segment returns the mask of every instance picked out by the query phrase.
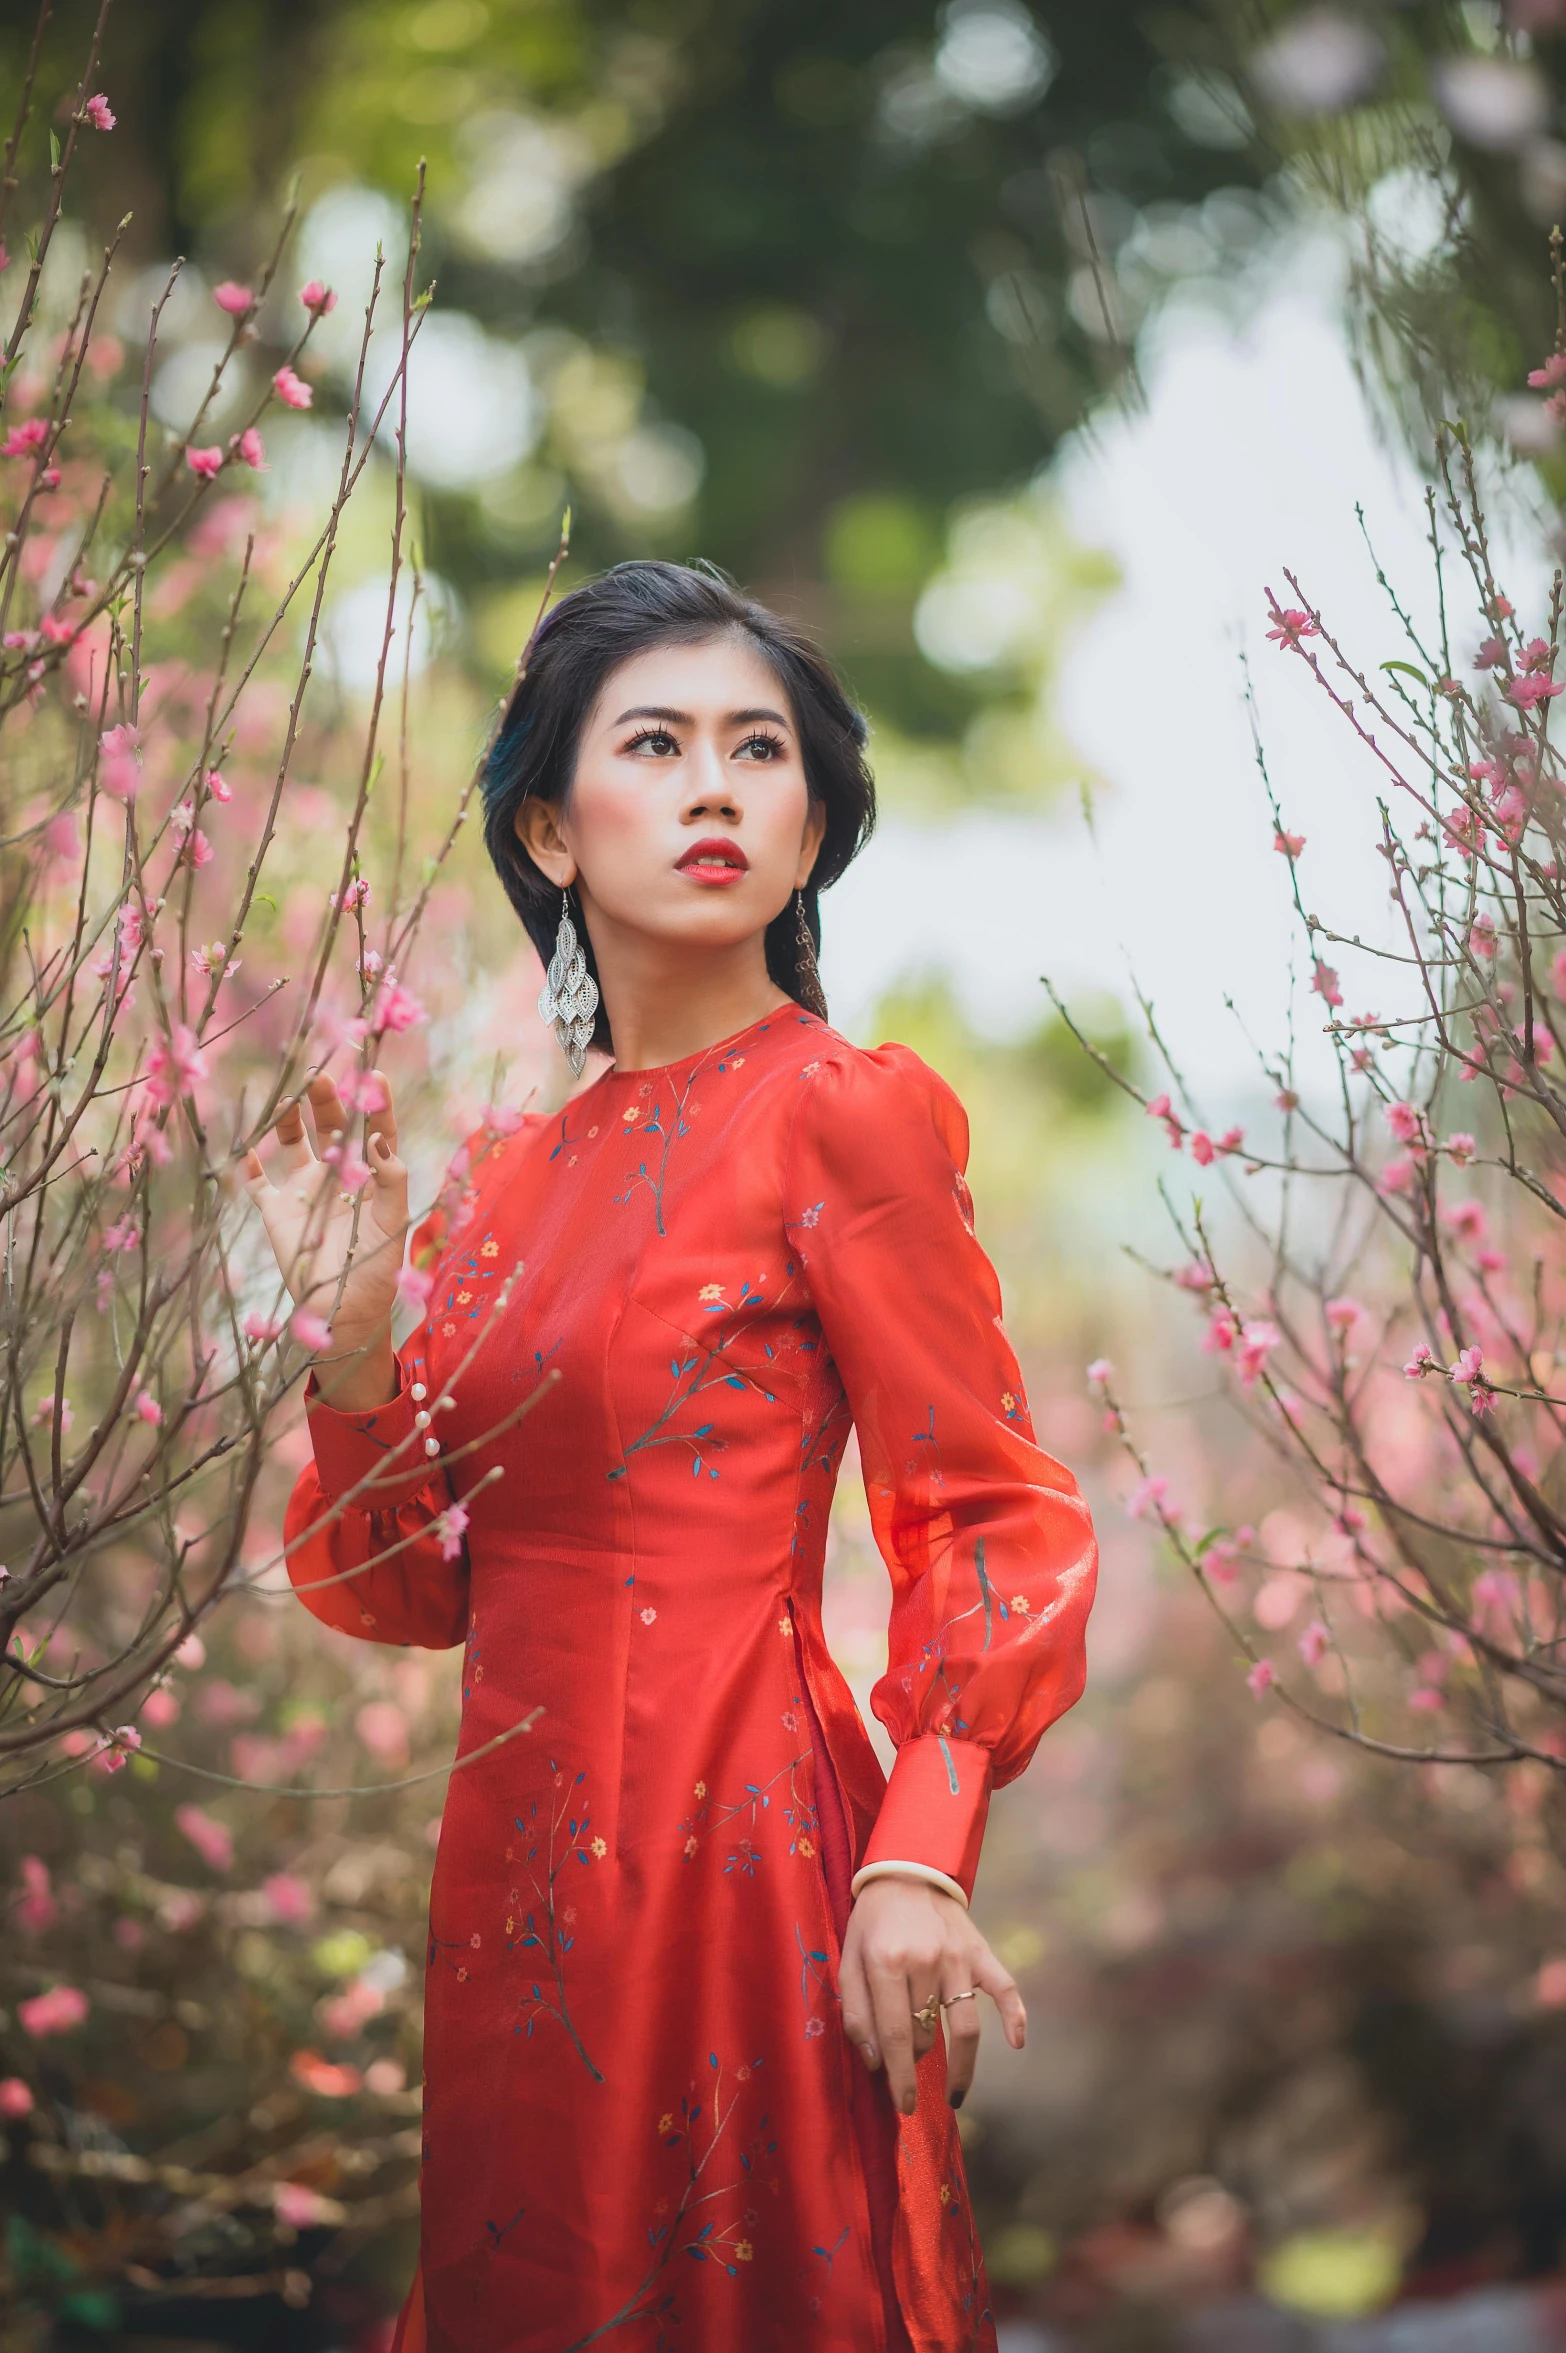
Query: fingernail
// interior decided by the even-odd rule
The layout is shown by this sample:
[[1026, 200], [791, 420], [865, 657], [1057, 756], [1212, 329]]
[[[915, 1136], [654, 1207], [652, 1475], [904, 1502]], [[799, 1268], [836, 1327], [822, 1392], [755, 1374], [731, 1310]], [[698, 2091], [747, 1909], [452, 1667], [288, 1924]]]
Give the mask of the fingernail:
[[907, 2115], [913, 2115], [916, 2110], [916, 2096], [915, 2092], [910, 2092], [904, 2098], [901, 2104], [902, 2112]]
[[867, 2042], [861, 2046], [863, 2056], [868, 2067], [874, 2069], [877, 2063], [877, 2053], [874, 2045]]
[[955, 2089], [948, 2092], [949, 2104], [953, 2110], [961, 2109], [966, 2096], [965, 2089]]

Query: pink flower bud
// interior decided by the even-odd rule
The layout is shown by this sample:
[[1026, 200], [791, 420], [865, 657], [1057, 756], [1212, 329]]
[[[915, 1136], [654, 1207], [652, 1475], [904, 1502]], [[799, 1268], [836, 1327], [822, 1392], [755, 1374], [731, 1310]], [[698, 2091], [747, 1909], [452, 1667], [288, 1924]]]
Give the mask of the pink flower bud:
[[243, 317], [254, 307], [256, 299], [254, 292], [250, 287], [234, 281], [223, 281], [213, 288], [213, 300], [224, 312], [234, 317]]
[[310, 280], [299, 291], [299, 299], [311, 316], [318, 318], [329, 314], [336, 306], [338, 298], [336, 292], [318, 280]]
[[111, 110], [106, 95], [100, 92], [89, 98], [83, 110], [84, 118], [100, 131], [107, 132], [115, 127], [117, 119]]
[[215, 445], [207, 448], [197, 449], [192, 448], [186, 450], [186, 462], [192, 473], [204, 480], [212, 480], [221, 469], [224, 461], [224, 454], [221, 447]]
[[273, 386], [280, 400], [288, 407], [301, 411], [310, 409], [313, 403], [312, 387], [302, 379], [291, 366], [285, 364], [277, 370], [273, 378]]

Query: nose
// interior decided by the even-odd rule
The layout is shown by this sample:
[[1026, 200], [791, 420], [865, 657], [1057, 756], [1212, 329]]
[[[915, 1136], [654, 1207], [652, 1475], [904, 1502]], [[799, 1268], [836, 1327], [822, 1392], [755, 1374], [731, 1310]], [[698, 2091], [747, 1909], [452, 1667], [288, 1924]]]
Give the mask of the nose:
[[743, 812], [732, 767], [722, 757], [716, 744], [703, 738], [695, 746], [690, 762], [689, 784], [684, 813], [687, 822], [716, 814], [735, 821]]

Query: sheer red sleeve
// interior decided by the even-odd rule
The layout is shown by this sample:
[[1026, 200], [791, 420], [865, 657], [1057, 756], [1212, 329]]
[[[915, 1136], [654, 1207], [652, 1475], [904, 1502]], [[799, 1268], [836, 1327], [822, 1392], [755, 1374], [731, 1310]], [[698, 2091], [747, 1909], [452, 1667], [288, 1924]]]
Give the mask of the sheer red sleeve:
[[919, 1861], [972, 1888], [991, 1789], [1022, 1772], [1047, 1726], [1075, 1702], [1084, 1685], [1084, 1629], [1096, 1582], [1096, 1546], [1087, 1507], [1071, 1474], [1036, 1444], [1015, 1356], [1002, 1327], [997, 1276], [973, 1232], [964, 1112], [949, 1087], [909, 1050], [896, 1045], [824, 1059], [802, 1098], [790, 1144], [785, 1217], [857, 1429], [874, 1534], [893, 1581], [888, 1666], [870, 1701], [899, 1751], [865, 1861]]

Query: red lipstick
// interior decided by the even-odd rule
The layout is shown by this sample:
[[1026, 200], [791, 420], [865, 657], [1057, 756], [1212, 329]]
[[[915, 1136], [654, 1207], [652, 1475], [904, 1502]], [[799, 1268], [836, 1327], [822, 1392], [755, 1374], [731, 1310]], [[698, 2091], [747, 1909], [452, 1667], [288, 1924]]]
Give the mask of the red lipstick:
[[748, 861], [739, 845], [728, 837], [701, 837], [688, 848], [677, 863], [677, 869], [704, 884], [721, 887], [738, 881], [748, 869]]

